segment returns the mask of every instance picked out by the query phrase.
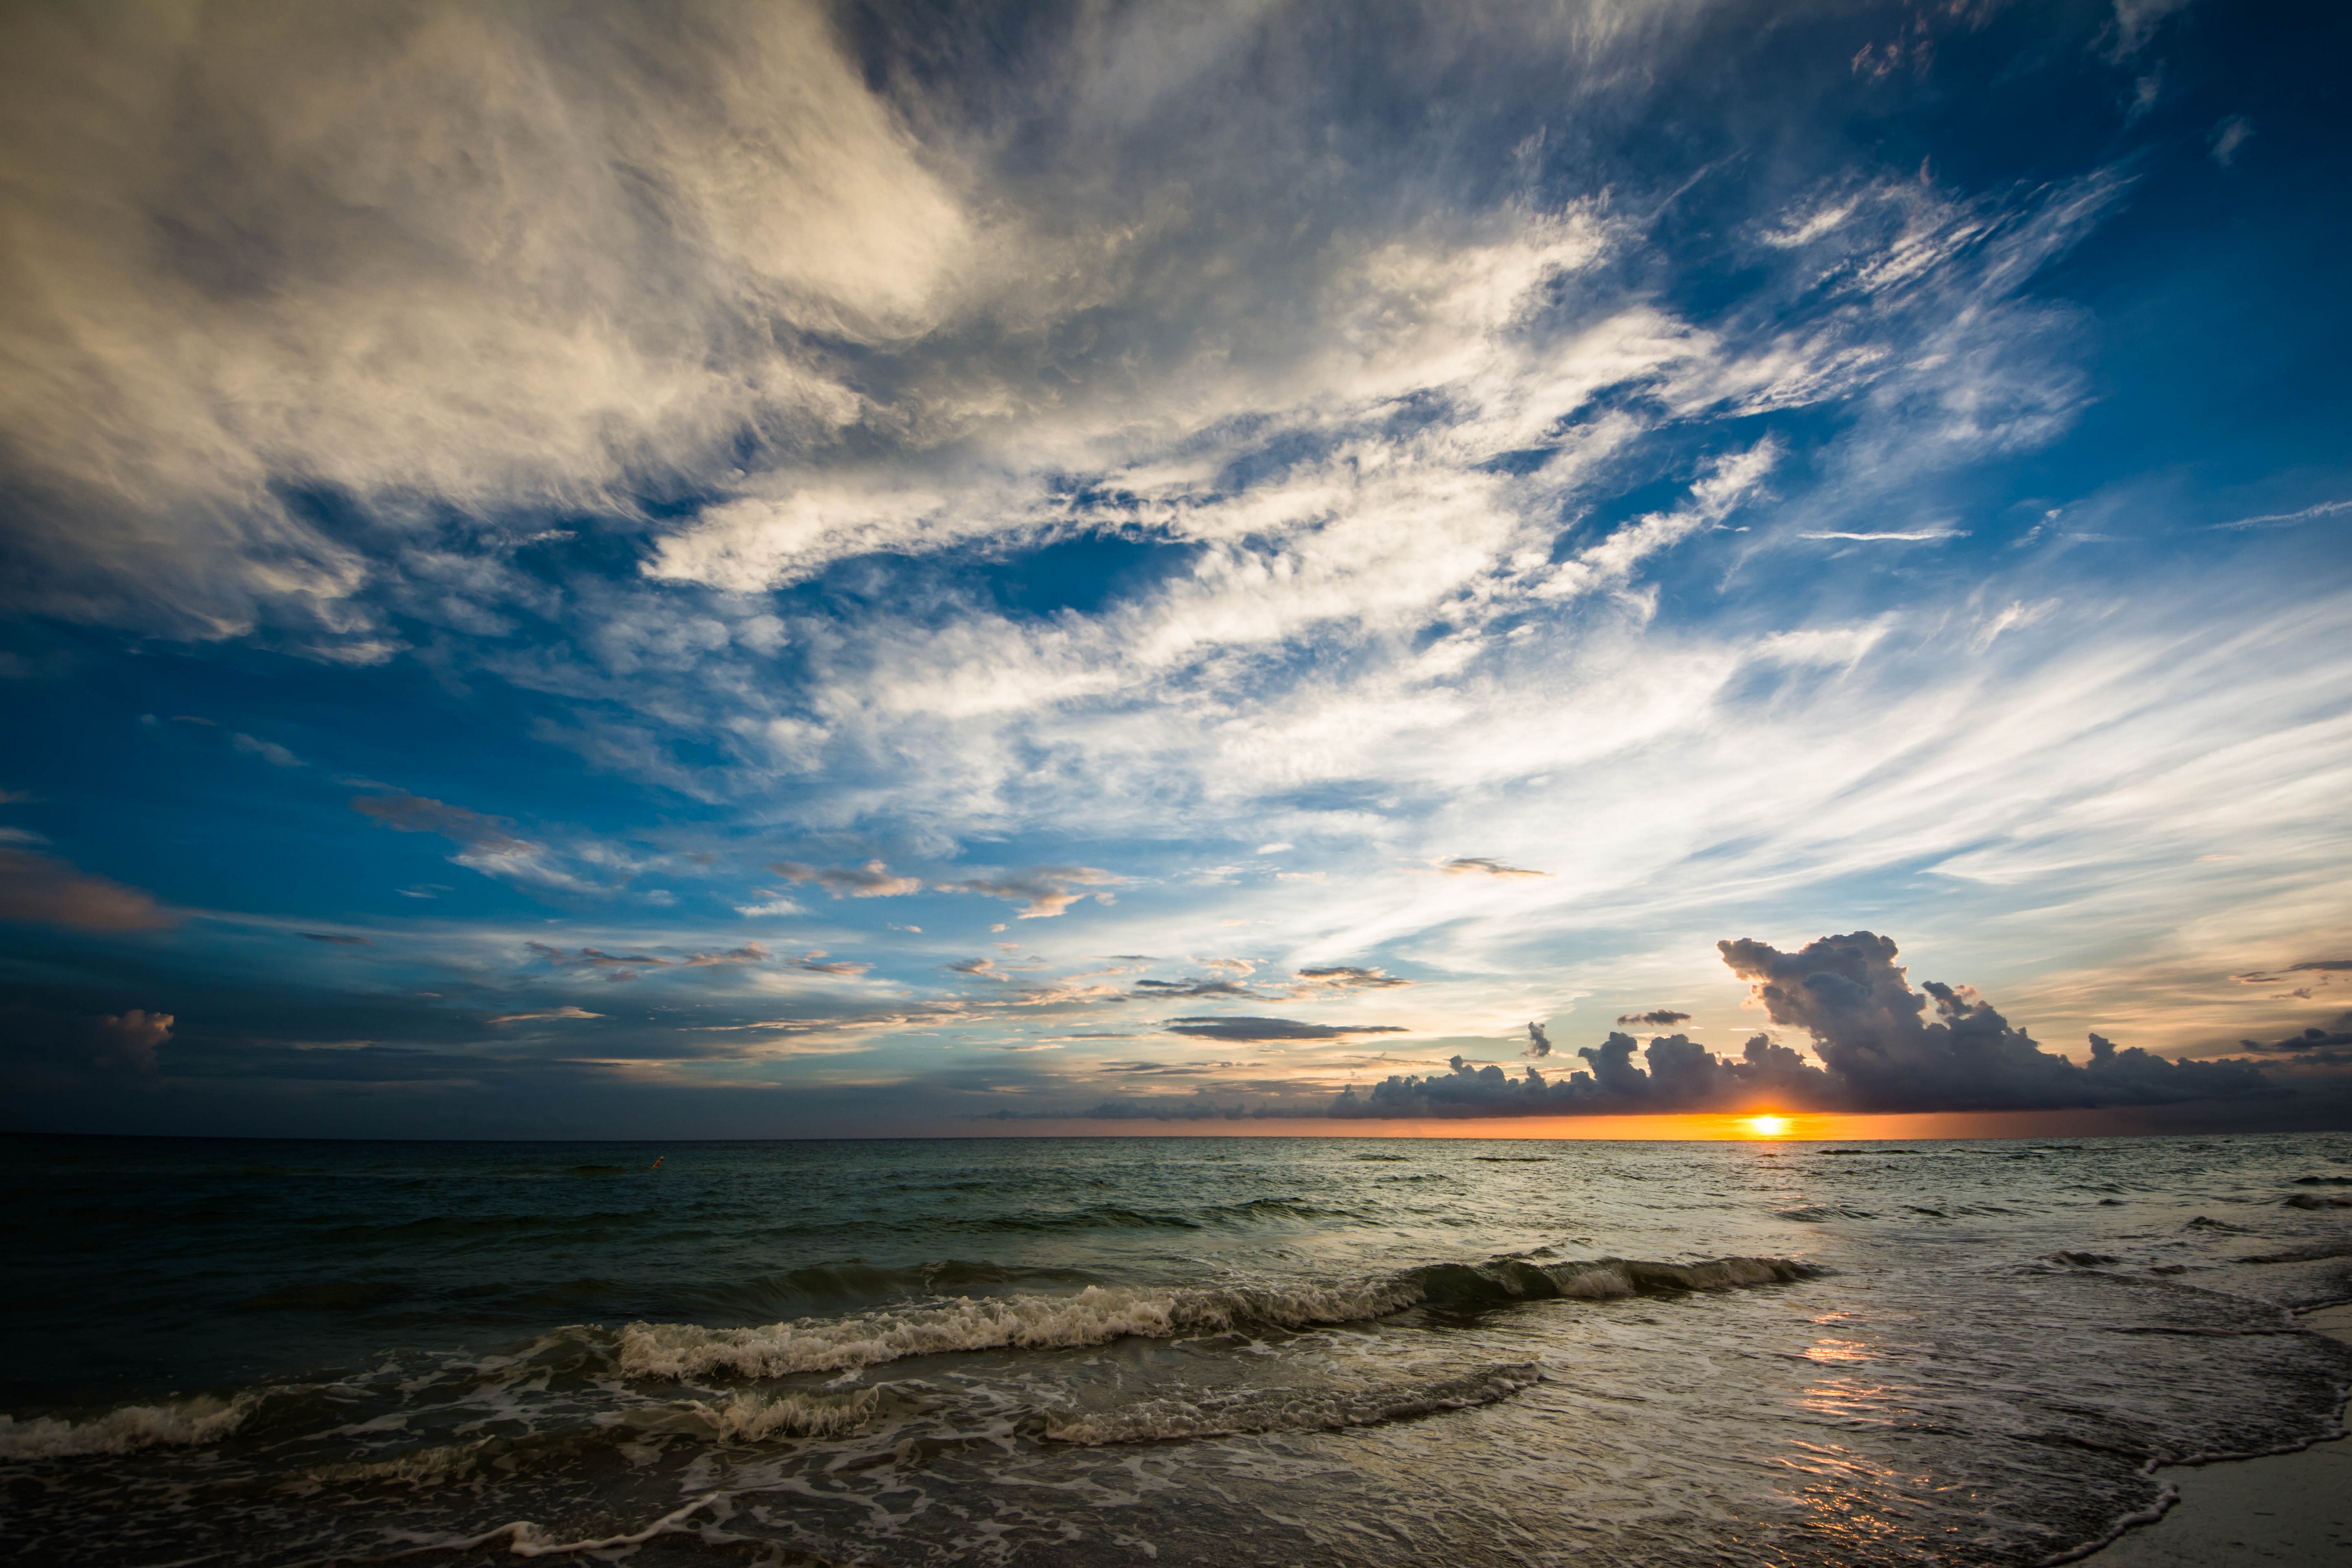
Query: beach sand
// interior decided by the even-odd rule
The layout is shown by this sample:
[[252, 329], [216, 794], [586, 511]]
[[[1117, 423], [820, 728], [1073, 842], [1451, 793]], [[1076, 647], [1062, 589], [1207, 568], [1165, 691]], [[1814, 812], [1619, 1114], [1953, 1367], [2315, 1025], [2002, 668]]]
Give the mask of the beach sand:
[[[2256, 1564], [2343, 1564], [2352, 1568], [2352, 1440], [2336, 1439], [2292, 1454], [2161, 1469], [2157, 1476], [2179, 1488], [2179, 1500], [2157, 1522], [2132, 1531], [2088, 1560], [2101, 1568], [2234, 1568]], [[2300, 1320], [2308, 1326], [2352, 1343], [2352, 1304], [2305, 1312]]]

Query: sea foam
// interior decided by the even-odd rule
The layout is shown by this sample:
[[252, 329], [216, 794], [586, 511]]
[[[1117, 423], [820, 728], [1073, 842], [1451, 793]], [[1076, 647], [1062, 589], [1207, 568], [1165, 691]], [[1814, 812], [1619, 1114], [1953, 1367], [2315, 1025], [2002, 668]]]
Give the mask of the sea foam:
[[1717, 1290], [1792, 1281], [1816, 1271], [1802, 1264], [1773, 1258], [1727, 1258], [1687, 1265], [1622, 1260], [1544, 1263], [1506, 1259], [1475, 1265], [1434, 1265], [1390, 1276], [1347, 1281], [1159, 1291], [1091, 1286], [1073, 1295], [959, 1298], [921, 1306], [740, 1328], [637, 1322], [620, 1330], [614, 1342], [614, 1366], [624, 1376], [685, 1380], [718, 1375], [760, 1377], [849, 1370], [919, 1355], [1004, 1349], [1034, 1350], [1093, 1346], [1129, 1337], [1169, 1337], [1259, 1327], [1295, 1329], [1371, 1321], [1424, 1303], [1468, 1309], [1532, 1299], [1609, 1300], [1646, 1293]]

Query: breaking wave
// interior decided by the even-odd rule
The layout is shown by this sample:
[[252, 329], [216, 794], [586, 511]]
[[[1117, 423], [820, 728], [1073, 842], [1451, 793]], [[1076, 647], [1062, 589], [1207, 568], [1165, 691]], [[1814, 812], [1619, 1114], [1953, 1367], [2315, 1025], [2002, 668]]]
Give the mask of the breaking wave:
[[21, 1460], [100, 1455], [121, 1455], [157, 1446], [196, 1447], [210, 1445], [236, 1432], [263, 1399], [260, 1392], [247, 1392], [228, 1399], [205, 1396], [165, 1404], [125, 1406], [80, 1422], [53, 1417], [36, 1417], [22, 1421], [0, 1414], [0, 1460]]
[[1541, 1299], [1612, 1300], [1637, 1295], [1719, 1290], [1794, 1281], [1820, 1272], [1808, 1265], [1776, 1258], [1731, 1257], [1688, 1265], [1622, 1260], [1542, 1262], [1505, 1258], [1475, 1265], [1436, 1264], [1391, 1276], [1335, 1284], [1166, 1291], [1091, 1286], [1073, 1295], [958, 1299], [916, 1307], [742, 1328], [639, 1322], [624, 1327], [613, 1340], [615, 1368], [626, 1377], [687, 1380], [721, 1374], [757, 1378], [843, 1371], [928, 1354], [1005, 1349], [1039, 1350], [1092, 1346], [1128, 1337], [1160, 1338], [1254, 1328], [1297, 1329], [1376, 1320], [1422, 1304], [1462, 1310]]

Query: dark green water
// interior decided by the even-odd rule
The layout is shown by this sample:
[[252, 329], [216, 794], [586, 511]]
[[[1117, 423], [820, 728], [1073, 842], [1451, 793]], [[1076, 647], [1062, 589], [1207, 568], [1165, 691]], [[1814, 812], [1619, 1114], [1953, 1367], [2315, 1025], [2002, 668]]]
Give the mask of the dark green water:
[[2350, 1137], [2295, 1136], [1891, 1146], [1255, 1139], [1002, 1140], [642, 1145], [0, 1139], [9, 1277], [0, 1381], [0, 1544], [28, 1563], [486, 1562], [555, 1550], [608, 1560], [877, 1563], [2032, 1563], [2096, 1540], [2155, 1497], [2152, 1461], [2292, 1444], [2332, 1428], [2352, 1352], [2295, 1328], [2289, 1307], [2352, 1296]]

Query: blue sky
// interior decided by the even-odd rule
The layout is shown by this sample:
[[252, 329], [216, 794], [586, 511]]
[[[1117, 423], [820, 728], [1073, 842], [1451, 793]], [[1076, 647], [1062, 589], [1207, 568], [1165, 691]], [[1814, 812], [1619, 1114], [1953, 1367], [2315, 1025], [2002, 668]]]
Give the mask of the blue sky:
[[[747, 1134], [1135, 1125], [1218, 1113], [1361, 1117], [1377, 1084], [1416, 1114], [1714, 1109], [1757, 1100], [1880, 1111], [2219, 1102], [2246, 1125], [2332, 1094], [2352, 1036], [2352, 580], [2345, 20], [2321, 6], [1959, 4], [1182, 6], [17, 10], [4, 21], [0, 697], [11, 742], [0, 765], [0, 1067], [17, 1128], [234, 1133]], [[1669, 1092], [1675, 1046], [1612, 1091], [1604, 1039], [1618, 1030], [1733, 1060]], [[1813, 1077], [1769, 1078], [1759, 1034]]]

